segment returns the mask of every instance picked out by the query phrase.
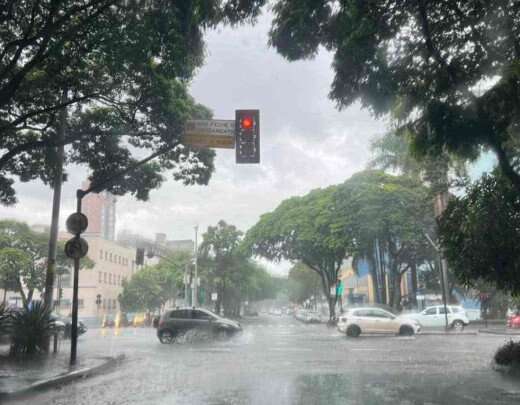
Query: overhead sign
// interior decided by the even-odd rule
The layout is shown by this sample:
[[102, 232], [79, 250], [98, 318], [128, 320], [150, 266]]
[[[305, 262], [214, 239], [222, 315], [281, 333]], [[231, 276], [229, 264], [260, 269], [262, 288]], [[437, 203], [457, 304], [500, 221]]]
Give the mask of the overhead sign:
[[65, 253], [67, 257], [74, 259], [79, 259], [83, 257], [87, 254], [88, 250], [88, 243], [84, 239], [79, 237], [75, 237], [66, 242], [65, 247]]
[[77, 212], [72, 214], [67, 218], [66, 223], [66, 227], [69, 233], [74, 234], [78, 234], [82, 233], [87, 229], [88, 225], [88, 220], [86, 216], [81, 213]]
[[182, 142], [191, 146], [210, 148], [226, 148], [233, 149], [235, 146], [235, 120], [191, 120], [186, 123], [185, 131], [182, 138]]

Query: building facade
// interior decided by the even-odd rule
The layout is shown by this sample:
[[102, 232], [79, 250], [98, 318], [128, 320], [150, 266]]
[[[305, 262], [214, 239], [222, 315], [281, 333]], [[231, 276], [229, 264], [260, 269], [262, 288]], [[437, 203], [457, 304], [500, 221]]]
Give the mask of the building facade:
[[[82, 212], [88, 217], [88, 226], [85, 232], [85, 236], [101, 238], [112, 241], [115, 240], [116, 208], [116, 197], [107, 191], [99, 193], [90, 193], [85, 196], [82, 201]], [[83, 189], [88, 188], [90, 182], [83, 182]]]
[[[109, 240], [98, 238], [87, 237], [89, 248], [88, 257], [95, 263], [93, 268], [84, 268], [80, 270], [78, 299], [79, 307], [79, 317], [84, 318], [99, 318], [107, 314], [114, 314], [121, 309], [117, 298], [122, 291], [122, 282], [130, 278], [138, 269], [135, 262], [136, 249], [127, 248]], [[72, 308], [72, 279], [70, 275], [61, 280], [62, 295], [57, 310], [64, 315], [68, 315]], [[98, 295], [100, 299], [98, 304]]]

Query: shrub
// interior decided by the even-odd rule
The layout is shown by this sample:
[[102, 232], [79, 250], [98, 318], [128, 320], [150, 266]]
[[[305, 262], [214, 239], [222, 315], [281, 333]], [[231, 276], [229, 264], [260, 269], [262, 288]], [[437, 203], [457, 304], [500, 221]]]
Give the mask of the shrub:
[[511, 366], [520, 367], [520, 342], [515, 342], [511, 340], [511, 341], [500, 347], [495, 354], [494, 359], [496, 364], [504, 366]]
[[47, 309], [42, 302], [33, 302], [31, 307], [14, 313], [12, 317], [11, 326], [11, 349], [13, 354], [32, 354], [47, 350], [49, 340], [54, 332], [54, 322], [50, 316], [50, 310]]

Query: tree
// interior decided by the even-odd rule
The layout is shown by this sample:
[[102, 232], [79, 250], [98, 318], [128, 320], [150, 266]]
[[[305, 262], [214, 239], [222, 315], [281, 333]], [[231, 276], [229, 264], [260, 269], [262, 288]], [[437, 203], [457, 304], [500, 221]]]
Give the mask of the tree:
[[[373, 258], [376, 253], [373, 246], [377, 243], [381, 252], [380, 260], [388, 278], [389, 289], [388, 294], [388, 304], [398, 309], [401, 304], [401, 281], [403, 274], [422, 264], [435, 255], [424, 235], [426, 232], [430, 233], [434, 225], [433, 209], [427, 188], [415, 179], [405, 176], [394, 176], [378, 171], [365, 171], [356, 174], [339, 186], [335, 197], [338, 202], [338, 212], [350, 218], [352, 236], [355, 240], [355, 249], [352, 251], [355, 261], [360, 258]], [[372, 281], [377, 280], [377, 275], [372, 274]], [[374, 262], [370, 267], [374, 268]]]
[[491, 149], [496, 155], [502, 172], [520, 193], [520, 176], [518, 139], [520, 102], [520, 3], [511, 0], [483, 1], [424, 0], [410, 1], [399, 0], [379, 1], [316, 1], [278, 0], [273, 8], [275, 16], [270, 34], [270, 43], [289, 61], [314, 57], [321, 46], [334, 53], [333, 69], [335, 73], [330, 96], [342, 108], [358, 101], [378, 116], [390, 112], [403, 130], [408, 131], [412, 138], [416, 153], [437, 155], [447, 150], [465, 157], [476, 157], [482, 147]]
[[520, 293], [520, 252], [518, 248], [518, 242], [520, 235], [520, 199], [516, 190], [507, 179], [498, 171], [484, 176], [469, 187], [465, 196], [454, 198], [441, 218], [440, 225], [440, 238], [447, 260], [461, 283], [468, 286], [472, 286], [477, 282], [486, 282], [502, 290], [511, 292], [516, 295]]
[[221, 219], [216, 226], [209, 226], [207, 230], [203, 235], [203, 241], [199, 248], [199, 252], [202, 268], [206, 270], [207, 276], [210, 281], [215, 287], [218, 295], [215, 307], [217, 313], [220, 313], [221, 307], [224, 306], [224, 312], [230, 313], [233, 290], [232, 283], [238, 282], [237, 274], [248, 260], [240, 252], [239, 247], [242, 239], [243, 233], [233, 225], [228, 224]]
[[166, 304], [168, 300], [173, 300], [176, 298], [178, 289], [182, 286], [184, 272], [186, 267], [191, 261], [191, 254], [186, 252], [176, 252], [165, 257], [155, 266], [149, 266], [135, 273], [130, 280], [123, 280], [123, 290], [118, 299], [123, 310], [128, 311], [137, 311], [144, 310], [152, 312], [159, 310]]
[[301, 303], [312, 296], [317, 296], [320, 286], [321, 281], [319, 276], [313, 271], [302, 263], [296, 263], [290, 270], [288, 276], [288, 286], [289, 300], [296, 303]]
[[[206, 184], [212, 171], [213, 152], [183, 146], [180, 139], [185, 120], [198, 115], [199, 108], [188, 94], [187, 87], [196, 69], [202, 65], [204, 53], [203, 31], [221, 23], [232, 24], [253, 20], [263, 0], [167, 2], [163, 0], [59, 0], [27, 1], [7, 1], [0, 13], [0, 22], [3, 28], [0, 36], [0, 201], [5, 204], [15, 203], [14, 177], [26, 182], [38, 178], [49, 184], [54, 177], [57, 148], [66, 144], [65, 162], [88, 164], [94, 180], [129, 166], [143, 151], [166, 151], [157, 164], [150, 164], [142, 168], [137, 176], [122, 179], [109, 187], [114, 194], [132, 193], [141, 199], [146, 199], [148, 191], [161, 183], [160, 168], [173, 170], [175, 178], [188, 183]], [[73, 112], [71, 118], [63, 114], [64, 108]]]
[[[47, 256], [48, 235], [32, 231], [27, 224], [10, 220], [2, 220], [0, 224], [0, 278], [4, 287], [20, 294], [24, 306], [28, 307], [33, 299], [35, 291], [43, 291]], [[63, 248], [64, 244], [60, 242], [57, 260], [57, 267], [62, 272], [67, 271], [71, 265], [70, 259], [66, 257]], [[93, 262], [87, 258], [81, 261], [83, 268], [89, 268], [93, 266]]]
[[303, 263], [319, 275], [324, 294], [327, 298], [329, 309], [329, 316], [331, 320], [335, 318], [336, 294], [331, 294], [330, 289], [336, 282], [341, 265], [346, 256], [350, 254], [353, 242], [349, 227], [349, 217], [340, 215], [334, 195], [337, 187], [329, 187], [325, 189], [317, 189], [302, 197], [292, 197], [282, 202], [273, 212], [262, 215], [259, 221], [247, 232], [243, 247], [253, 254], [275, 261], [283, 259]]

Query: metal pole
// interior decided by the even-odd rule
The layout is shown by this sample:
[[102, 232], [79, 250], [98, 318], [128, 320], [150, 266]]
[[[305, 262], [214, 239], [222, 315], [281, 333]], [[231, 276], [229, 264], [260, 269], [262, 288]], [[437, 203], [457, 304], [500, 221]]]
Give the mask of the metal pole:
[[444, 276], [443, 265], [443, 261], [441, 256], [439, 252], [439, 260], [438, 258], [439, 263], [441, 276], [441, 280], [442, 296], [444, 309], [445, 317], [445, 330], [448, 330], [448, 322], [447, 303], [447, 299], [445, 286], [446, 282]]
[[194, 258], [194, 277], [192, 283], [192, 303], [193, 307], [197, 307], [198, 305], [198, 298], [197, 294], [198, 290], [198, 262], [197, 258], [198, 254], [198, 226], [194, 226], [195, 231], [195, 235]]
[[[75, 365], [77, 357], [77, 342], [78, 320], [78, 301], [79, 279], [80, 258], [75, 258], [74, 261], [73, 289], [72, 306], [72, 314], [71, 337], [71, 346], [70, 361], [70, 365]], [[84, 194], [83, 190], [77, 190], [77, 213], [81, 213], [81, 205]], [[75, 236], [79, 239], [79, 234]]]

